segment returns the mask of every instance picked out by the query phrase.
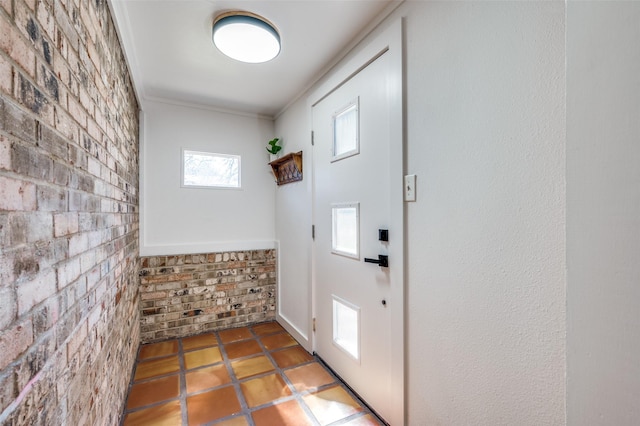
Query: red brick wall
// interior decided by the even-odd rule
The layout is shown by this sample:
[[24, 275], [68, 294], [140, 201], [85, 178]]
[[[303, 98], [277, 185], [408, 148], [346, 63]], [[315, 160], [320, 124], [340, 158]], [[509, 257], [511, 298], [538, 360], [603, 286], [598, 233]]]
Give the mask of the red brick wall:
[[0, 424], [93, 425], [118, 424], [139, 340], [138, 261], [138, 108], [121, 48], [105, 0], [0, 0]]
[[276, 294], [276, 250], [254, 250], [246, 251], [184, 255], [143, 257], [140, 274], [141, 314], [141, 337], [142, 343], [192, 335], [209, 331], [242, 326], [275, 319]]

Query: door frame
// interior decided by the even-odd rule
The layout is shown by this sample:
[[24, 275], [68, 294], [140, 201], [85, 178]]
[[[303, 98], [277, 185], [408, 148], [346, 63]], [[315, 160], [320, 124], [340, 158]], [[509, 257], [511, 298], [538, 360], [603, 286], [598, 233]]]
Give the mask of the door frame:
[[[405, 276], [405, 209], [403, 195], [403, 184], [405, 151], [404, 132], [404, 91], [403, 20], [400, 18], [392, 23], [369, 41], [356, 47], [347, 59], [340, 61], [317, 88], [311, 92], [307, 104], [310, 127], [313, 123], [313, 107], [356, 74], [382, 55], [389, 55], [390, 70], [389, 81], [389, 101], [390, 178], [390, 229], [402, 231], [390, 236], [394, 241], [394, 253], [389, 252], [391, 285], [389, 303], [391, 327], [391, 374], [392, 414], [388, 421], [393, 425], [405, 424], [406, 413], [405, 400]], [[311, 325], [316, 315], [316, 244], [312, 241], [311, 256], [311, 315], [309, 319]], [[312, 157], [312, 195], [312, 224], [316, 222], [315, 213], [315, 167]], [[313, 330], [310, 334], [312, 349], [316, 350], [316, 338]]]

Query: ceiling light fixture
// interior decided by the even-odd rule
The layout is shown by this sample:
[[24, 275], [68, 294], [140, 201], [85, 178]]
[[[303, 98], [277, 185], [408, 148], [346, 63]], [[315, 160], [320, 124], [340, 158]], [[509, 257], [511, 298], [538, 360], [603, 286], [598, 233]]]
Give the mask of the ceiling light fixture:
[[214, 19], [212, 34], [214, 45], [225, 55], [236, 60], [248, 63], [261, 63], [274, 59], [279, 53], [281, 48], [279, 33], [272, 24], [265, 19], [253, 13], [241, 11], [225, 12]]

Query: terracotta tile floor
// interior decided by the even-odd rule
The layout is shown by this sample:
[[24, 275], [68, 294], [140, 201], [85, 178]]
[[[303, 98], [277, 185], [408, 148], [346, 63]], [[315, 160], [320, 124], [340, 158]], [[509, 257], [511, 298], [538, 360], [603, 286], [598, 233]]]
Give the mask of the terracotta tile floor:
[[122, 425], [157, 425], [278, 426], [379, 425], [383, 424], [357, 397], [314, 357], [307, 352], [276, 321], [232, 329], [141, 346], [134, 376], [129, 392]]

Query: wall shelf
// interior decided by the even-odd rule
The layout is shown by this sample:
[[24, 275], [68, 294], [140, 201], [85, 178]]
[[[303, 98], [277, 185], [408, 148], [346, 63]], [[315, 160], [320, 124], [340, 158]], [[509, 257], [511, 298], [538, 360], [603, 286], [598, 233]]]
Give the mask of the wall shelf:
[[280, 185], [303, 180], [302, 163], [302, 151], [295, 153], [290, 153], [269, 163], [276, 179], [276, 184]]

